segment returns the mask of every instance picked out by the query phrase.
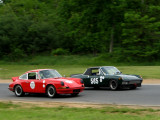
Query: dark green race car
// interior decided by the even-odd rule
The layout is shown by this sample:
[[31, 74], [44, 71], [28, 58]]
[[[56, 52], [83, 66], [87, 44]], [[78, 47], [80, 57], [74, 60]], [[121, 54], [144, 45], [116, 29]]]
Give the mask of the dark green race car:
[[143, 80], [141, 76], [137, 75], [132, 75], [122, 74], [116, 67], [112, 66], [103, 66], [99, 67], [93, 67], [89, 68], [82, 74], [74, 74], [70, 76], [73, 78], [79, 78], [83, 79], [85, 87], [92, 87], [96, 88], [103, 87], [110, 87], [111, 90], [117, 90], [118, 88], [122, 89], [123, 88], [136, 89], [137, 87], [141, 87], [142, 82]]

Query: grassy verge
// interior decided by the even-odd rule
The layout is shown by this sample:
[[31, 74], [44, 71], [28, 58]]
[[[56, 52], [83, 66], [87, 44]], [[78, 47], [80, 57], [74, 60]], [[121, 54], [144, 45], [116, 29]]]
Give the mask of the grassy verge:
[[51, 108], [45, 107], [40, 107], [27, 104], [28, 105], [22, 104], [21, 105], [10, 103], [6, 103], [0, 102], [0, 119], [3, 120], [17, 120], [21, 119], [26, 120], [30, 119], [35, 120], [45, 120], [43, 119], [50, 120], [95, 120], [95, 119], [102, 120], [127, 120], [159, 120], [160, 118], [160, 111], [158, 108], [157, 110], [151, 109], [145, 109], [147, 108], [141, 109], [133, 109], [124, 107], [122, 108], [114, 107], [94, 108], [74, 108], [76, 107], [71, 108], [62, 106], [58, 107], [49, 107]]
[[113, 66], [156, 66], [160, 65], [160, 61], [155, 61], [151, 62], [147, 61], [138, 62], [134, 61], [126, 62], [125, 60], [121, 60], [110, 55], [105, 55], [101, 54], [96, 56], [90, 55], [67, 55], [51, 56], [47, 55], [31, 56], [27, 56], [26, 58], [22, 58], [18, 59], [17, 57], [17, 60], [13, 62], [13, 60], [11, 63], [11, 59], [7, 58], [2, 59], [0, 60], [0, 64], [13, 65], [32, 65], [81, 65], [98, 66], [102, 66], [104, 65], [111, 66], [115, 65]]
[[[61, 75], [63, 75], [70, 76], [71, 74], [82, 73], [87, 69], [85, 68], [92, 67], [88, 65], [0, 65], [0, 79], [9, 79], [14, 76], [18, 76], [29, 70], [36, 69], [38, 69], [49, 68], [58, 70]], [[122, 73], [127, 74], [136, 74], [140, 75], [144, 78], [153, 79], [160, 79], [160, 73], [159, 75], [160, 66], [116, 66]], [[107, 64], [103, 64], [106, 65], [107, 67]]]

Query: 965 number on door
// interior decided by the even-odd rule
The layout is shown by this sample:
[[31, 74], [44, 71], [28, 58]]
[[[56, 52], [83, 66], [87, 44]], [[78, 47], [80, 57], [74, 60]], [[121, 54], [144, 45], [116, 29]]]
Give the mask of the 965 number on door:
[[90, 80], [91, 84], [98, 84], [99, 83], [98, 78], [91, 78]]

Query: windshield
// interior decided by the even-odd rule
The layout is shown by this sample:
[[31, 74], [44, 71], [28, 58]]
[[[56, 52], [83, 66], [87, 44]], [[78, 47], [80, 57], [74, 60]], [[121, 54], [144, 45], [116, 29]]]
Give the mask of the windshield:
[[121, 72], [115, 67], [103, 67], [102, 69], [105, 75], [107, 75], [108, 73], [108, 75], [121, 74]]
[[42, 80], [43, 79], [48, 78], [52, 78], [63, 77], [55, 70], [42, 70], [44, 71], [40, 71], [39, 74]]

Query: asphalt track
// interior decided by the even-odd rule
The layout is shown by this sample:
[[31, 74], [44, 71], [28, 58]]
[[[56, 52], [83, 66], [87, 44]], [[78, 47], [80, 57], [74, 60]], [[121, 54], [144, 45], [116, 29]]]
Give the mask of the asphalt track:
[[160, 106], [160, 85], [142, 85], [142, 87], [135, 90], [126, 90], [112, 91], [107, 88], [102, 88], [98, 90], [96, 90], [92, 88], [87, 88], [81, 93], [77, 96], [76, 97], [72, 97], [69, 95], [60, 95], [55, 98], [48, 98], [46, 95], [42, 94], [36, 94], [26, 95], [23, 97], [16, 97], [13, 92], [12, 92], [8, 90], [8, 85], [10, 84], [0, 84], [0, 100], [7, 100], [28, 101], [32, 101], [55, 102], [79, 102], [92, 103], [109, 104], [128, 105], [133, 105], [152, 106]]

